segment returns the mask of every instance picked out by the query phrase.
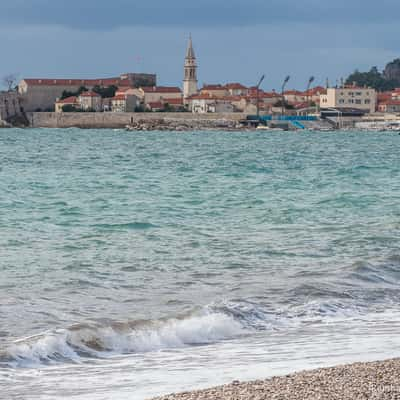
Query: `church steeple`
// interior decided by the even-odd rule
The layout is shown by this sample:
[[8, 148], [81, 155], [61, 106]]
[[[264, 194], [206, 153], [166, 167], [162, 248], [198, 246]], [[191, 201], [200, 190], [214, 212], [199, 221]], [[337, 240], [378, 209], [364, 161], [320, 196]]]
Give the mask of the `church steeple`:
[[196, 58], [195, 55], [192, 42], [192, 37], [190, 34], [189, 39], [188, 46], [187, 48], [186, 59], [194, 59]]
[[184, 77], [183, 86], [184, 98], [187, 98], [197, 93], [198, 92], [197, 83], [197, 67], [195, 53], [193, 47], [192, 38], [190, 34], [187, 50], [186, 53], [184, 69]]

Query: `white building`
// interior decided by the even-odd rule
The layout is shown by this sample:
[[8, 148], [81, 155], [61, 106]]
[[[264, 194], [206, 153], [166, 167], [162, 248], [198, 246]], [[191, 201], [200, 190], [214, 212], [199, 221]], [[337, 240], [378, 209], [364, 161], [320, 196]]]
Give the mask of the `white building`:
[[193, 96], [189, 99], [189, 106], [190, 110], [194, 113], [198, 113], [202, 114], [209, 113], [230, 113], [234, 112], [234, 107], [231, 102], [231, 101], [218, 98], [210, 96], [199, 95]]
[[346, 108], [363, 110], [369, 113], [374, 113], [376, 109], [377, 95], [375, 89], [370, 88], [351, 86], [344, 86], [346, 87], [332, 88], [328, 88], [326, 94], [320, 94], [320, 108]]

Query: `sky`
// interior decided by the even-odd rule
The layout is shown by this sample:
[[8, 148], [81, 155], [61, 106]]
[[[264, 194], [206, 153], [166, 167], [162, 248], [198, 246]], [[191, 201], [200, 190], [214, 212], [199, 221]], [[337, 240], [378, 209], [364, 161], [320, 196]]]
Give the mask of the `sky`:
[[304, 89], [310, 76], [315, 76], [315, 83], [324, 85], [328, 77], [332, 84], [356, 70], [368, 70], [372, 65], [382, 69], [386, 63], [400, 56], [400, 42], [398, 38], [398, 17], [400, 10], [400, 0], [144, 0], [0, 0], [0, 78], [12, 73], [21, 78], [91, 78], [115, 76], [125, 72], [142, 72], [157, 73], [160, 85], [181, 85], [185, 51], [189, 34], [192, 35], [199, 66], [198, 75], [200, 85], [207, 83], [241, 82], [247, 85], [254, 85], [264, 73], [263, 89], [279, 89], [286, 75], [292, 76], [286, 88]]

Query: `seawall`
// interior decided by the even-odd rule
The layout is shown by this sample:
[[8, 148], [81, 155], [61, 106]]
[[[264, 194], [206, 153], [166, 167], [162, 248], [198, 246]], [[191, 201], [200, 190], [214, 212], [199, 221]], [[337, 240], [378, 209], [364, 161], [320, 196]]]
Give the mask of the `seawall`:
[[156, 121], [162, 119], [166, 121], [184, 122], [191, 121], [201, 124], [201, 120], [207, 122], [221, 120], [238, 121], [246, 118], [246, 114], [240, 113], [217, 113], [203, 114], [181, 113], [114, 113], [110, 112], [104, 113], [68, 113], [32, 112], [26, 114], [31, 127], [38, 128], [69, 128], [73, 127], [84, 128], [123, 128], [141, 121]]

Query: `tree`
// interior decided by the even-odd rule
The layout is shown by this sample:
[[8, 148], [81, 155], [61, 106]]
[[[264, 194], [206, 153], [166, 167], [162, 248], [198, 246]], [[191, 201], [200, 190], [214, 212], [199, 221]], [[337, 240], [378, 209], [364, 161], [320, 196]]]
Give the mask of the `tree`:
[[93, 88], [93, 92], [97, 93], [98, 94], [103, 98], [110, 98], [114, 97], [116, 92], [119, 89], [114, 85], [113, 85], [106, 87], [101, 87], [97, 85]]
[[62, 111], [65, 112], [79, 112], [80, 110], [76, 108], [76, 107], [71, 104], [67, 104], [62, 106]]
[[88, 90], [86, 87], [82, 86], [75, 92], [72, 92], [64, 90], [61, 95], [60, 100], [67, 99], [65, 98], [72, 97], [77, 97], [82, 93], [88, 91]]
[[282, 99], [279, 100], [272, 106], [277, 107], [282, 107], [282, 104], [285, 108], [286, 109], [290, 110], [294, 109], [294, 106], [286, 101], [282, 101]]
[[3, 79], [3, 83], [7, 88], [8, 91], [11, 91], [16, 87], [17, 83], [17, 75], [15, 74], [7, 74]]
[[360, 72], [359, 70], [355, 70], [346, 80], [346, 85], [350, 85], [355, 84], [358, 86], [364, 86], [371, 87], [379, 91], [387, 91], [395, 89], [396, 87], [400, 87], [400, 59], [396, 59], [391, 62], [387, 64], [383, 73], [380, 72], [376, 66], [372, 67], [368, 72]]
[[134, 111], [137, 112], [145, 112], [145, 108], [144, 105], [141, 104], [141, 105], [136, 106]]
[[371, 87], [379, 91], [391, 90], [396, 86], [394, 82], [385, 79], [379, 71], [377, 67], [372, 67], [369, 72], [360, 72], [356, 70], [347, 78], [346, 83], [348, 85], [354, 84], [358, 86], [362, 86]]
[[170, 105], [170, 104], [166, 102], [164, 105], [164, 107], [163, 111], [166, 112], [171, 112], [175, 111], [174, 107]]

